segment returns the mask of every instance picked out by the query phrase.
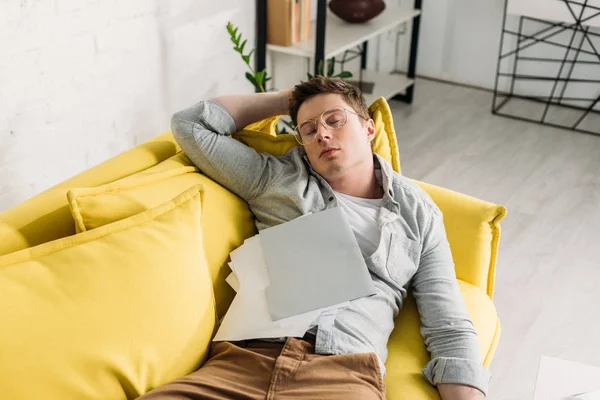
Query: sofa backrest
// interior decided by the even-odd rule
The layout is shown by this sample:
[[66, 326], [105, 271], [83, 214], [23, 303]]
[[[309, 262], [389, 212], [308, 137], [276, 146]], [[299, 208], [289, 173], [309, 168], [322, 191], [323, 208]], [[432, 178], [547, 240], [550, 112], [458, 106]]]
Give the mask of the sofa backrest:
[[151, 167], [174, 155], [181, 150], [170, 132], [166, 132], [114, 157], [71, 178], [51, 188], [0, 214], [0, 255], [8, 254], [23, 249], [71, 235], [75, 233], [75, 226], [69, 210], [66, 194], [71, 188], [96, 186], [115, 181]]

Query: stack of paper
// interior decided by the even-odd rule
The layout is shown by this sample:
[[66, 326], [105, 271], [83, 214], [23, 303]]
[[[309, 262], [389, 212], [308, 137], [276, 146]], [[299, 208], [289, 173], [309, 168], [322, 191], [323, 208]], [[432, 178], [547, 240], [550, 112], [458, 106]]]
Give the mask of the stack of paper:
[[237, 293], [213, 340], [218, 341], [231, 341], [262, 338], [303, 337], [311, 324], [322, 314], [332, 317], [341, 308], [348, 306], [350, 302], [345, 302], [329, 307], [274, 321], [270, 318], [265, 292], [270, 283], [262, 252], [259, 234], [245, 241], [243, 245], [231, 253], [231, 261], [229, 265], [233, 272], [225, 279], [234, 289]]
[[333, 208], [264, 230], [258, 235], [246, 240], [242, 246], [232, 252], [230, 266], [233, 272], [226, 280], [237, 293], [213, 341], [230, 341], [261, 338], [302, 337], [313, 323], [332, 322], [339, 309], [349, 305], [349, 301], [374, 294], [375, 288], [351, 228], [341, 209]]

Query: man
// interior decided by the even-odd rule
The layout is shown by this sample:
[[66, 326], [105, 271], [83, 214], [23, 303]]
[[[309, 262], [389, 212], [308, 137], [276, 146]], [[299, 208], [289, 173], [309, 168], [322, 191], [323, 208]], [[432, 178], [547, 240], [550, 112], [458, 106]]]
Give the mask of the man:
[[[233, 343], [225, 342], [213, 343], [208, 361], [195, 373], [150, 392], [145, 399], [363, 399], [385, 399], [384, 380], [387, 341], [410, 285], [421, 316], [421, 332], [432, 358], [423, 370], [426, 378], [437, 387], [442, 399], [483, 399], [490, 376], [481, 363], [478, 339], [459, 290], [441, 213], [424, 191], [394, 171], [386, 161], [373, 153], [371, 143], [375, 135], [375, 128], [360, 90], [344, 82], [318, 76], [287, 91], [219, 97], [199, 103], [173, 115], [172, 132], [189, 158], [208, 176], [246, 200], [255, 216], [258, 230], [289, 221], [310, 212], [318, 212], [333, 207], [342, 207], [354, 231], [377, 291], [376, 295], [352, 301], [349, 307], [340, 310], [334, 318], [320, 318], [303, 338], [285, 338], [281, 341], [251, 340]], [[251, 123], [271, 116], [289, 113], [296, 127], [295, 134], [301, 145], [281, 157], [262, 154], [227, 136]]]

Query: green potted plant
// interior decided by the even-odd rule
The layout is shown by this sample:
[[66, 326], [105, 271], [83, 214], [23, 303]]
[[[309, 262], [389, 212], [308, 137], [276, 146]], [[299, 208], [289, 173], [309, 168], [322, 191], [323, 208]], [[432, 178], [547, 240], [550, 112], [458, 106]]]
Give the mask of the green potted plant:
[[[227, 30], [230, 36], [231, 41], [234, 45], [234, 50], [239, 53], [242, 59], [249, 69], [245, 74], [246, 79], [252, 84], [257, 92], [266, 92], [266, 84], [271, 78], [265, 69], [261, 71], [255, 71], [250, 62], [250, 59], [255, 49], [251, 49], [247, 54], [243, 54], [247, 43], [247, 39], [243, 39], [242, 34], [239, 29], [230, 22], [227, 25]], [[351, 78], [353, 74], [348, 71], [344, 71], [334, 74], [335, 62], [335, 56], [328, 61], [327, 77], [340, 78], [340, 79]], [[294, 127], [290, 121], [286, 119], [280, 118], [279, 121], [293, 131]], [[323, 59], [318, 65], [318, 75], [325, 75]], [[281, 134], [289, 133], [284, 126], [276, 133]], [[307, 77], [310, 79], [314, 76], [307, 72]]]

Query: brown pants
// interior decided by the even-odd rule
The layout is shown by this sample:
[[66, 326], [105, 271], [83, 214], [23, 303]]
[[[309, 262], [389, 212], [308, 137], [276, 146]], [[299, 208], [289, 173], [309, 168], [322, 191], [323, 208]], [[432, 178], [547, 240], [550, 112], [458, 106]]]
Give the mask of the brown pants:
[[329, 399], [358, 400], [385, 399], [385, 388], [375, 353], [368, 353], [341, 355], [314, 355], [314, 337], [307, 335], [304, 339], [288, 338], [285, 344], [255, 340], [235, 342], [214, 342], [207, 362], [196, 372], [153, 390], [140, 399], [146, 400], [187, 399], [266, 399], [270, 400], [301, 399]]

